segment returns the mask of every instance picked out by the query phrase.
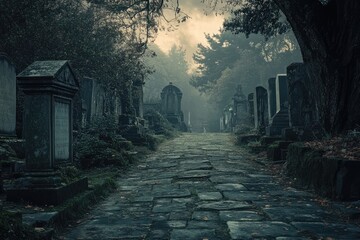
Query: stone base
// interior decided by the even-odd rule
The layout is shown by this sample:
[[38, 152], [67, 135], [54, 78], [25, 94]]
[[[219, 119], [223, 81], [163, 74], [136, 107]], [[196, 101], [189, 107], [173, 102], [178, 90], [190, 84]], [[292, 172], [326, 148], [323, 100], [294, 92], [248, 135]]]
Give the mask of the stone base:
[[301, 142], [288, 145], [287, 166], [288, 175], [294, 178], [297, 178], [300, 183], [315, 190], [318, 194], [335, 199], [346, 200], [360, 200], [360, 161], [341, 159], [330, 159], [322, 156], [322, 153], [305, 146]]
[[250, 142], [259, 141], [260, 137], [260, 135], [250, 134], [241, 134], [243, 135], [238, 135], [236, 136], [236, 140], [237, 144], [241, 145], [246, 144], [248, 144]]
[[288, 145], [294, 142], [290, 141], [280, 141], [270, 145], [267, 149], [267, 156], [268, 160], [273, 161], [285, 161], [286, 159]]
[[294, 128], [286, 128], [282, 130], [282, 134], [281, 134], [283, 139], [286, 141], [299, 141], [299, 136], [298, 134], [299, 130]]
[[11, 188], [6, 190], [7, 198], [8, 201], [18, 202], [21, 201], [26, 201], [34, 204], [43, 205], [58, 205], [62, 203], [68, 199], [71, 198], [77, 194], [85, 191], [88, 187], [88, 178], [83, 178], [79, 180], [64, 186], [52, 187], [40, 187], [42, 186], [36, 187], [34, 186], [26, 188]]
[[275, 114], [270, 125], [267, 127], [266, 128], [266, 135], [269, 136], [281, 136], [282, 132], [282, 129], [287, 128], [289, 128], [289, 117], [287, 109], [283, 109], [281, 110]]
[[282, 139], [279, 137], [271, 136], [273, 137], [266, 136], [264, 136], [260, 138], [260, 141], [261, 145], [266, 146], [271, 144], [277, 141], [279, 141]]

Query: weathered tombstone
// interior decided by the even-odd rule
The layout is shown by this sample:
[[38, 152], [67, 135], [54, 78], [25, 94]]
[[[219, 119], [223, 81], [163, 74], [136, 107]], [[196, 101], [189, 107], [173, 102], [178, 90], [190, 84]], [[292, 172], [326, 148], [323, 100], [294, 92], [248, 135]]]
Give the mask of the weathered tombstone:
[[255, 128], [257, 129], [261, 132], [264, 131], [265, 127], [267, 126], [269, 122], [268, 115], [268, 95], [267, 91], [264, 87], [258, 86], [256, 89], [254, 101], [254, 108]]
[[72, 140], [73, 120], [73, 97], [78, 90], [79, 84], [68, 61], [36, 61], [17, 76], [19, 86], [23, 91], [25, 95], [24, 104], [23, 132], [26, 142], [25, 146], [26, 150], [26, 173], [24, 177], [19, 179], [7, 193], [8, 199], [16, 201], [21, 199], [41, 204], [58, 204], [80, 191], [87, 188], [87, 180], [84, 179], [69, 185], [62, 186], [59, 176], [55, 173], [54, 168], [63, 164], [71, 164], [73, 159], [73, 144]]
[[182, 92], [179, 88], [175, 86], [170, 82], [168, 86], [164, 87], [161, 93], [161, 112], [168, 121], [176, 128], [183, 131], [186, 131], [186, 125], [184, 122], [184, 118], [183, 113], [181, 109]]
[[276, 87], [275, 83], [276, 79], [274, 78], [269, 78], [268, 81], [268, 95], [269, 113], [269, 117], [270, 123], [272, 118], [275, 115], [276, 111]]
[[241, 85], [238, 85], [236, 92], [234, 95], [233, 100], [233, 104], [234, 110], [233, 108], [234, 116], [234, 124], [237, 125], [242, 124], [246, 124], [246, 125], [250, 123], [250, 117], [248, 113], [248, 102], [245, 95], [243, 94]]
[[271, 120], [271, 124], [266, 128], [266, 135], [269, 136], [279, 136], [282, 134], [282, 130], [289, 127], [288, 101], [287, 77], [286, 74], [278, 74], [276, 78], [275, 84], [276, 88], [276, 112], [274, 116], [273, 116]]
[[6, 55], [0, 53], [0, 113], [1, 111], [0, 118], [0, 136], [15, 136], [16, 116], [16, 78], [15, 67]]
[[309, 79], [305, 67], [304, 63], [293, 63], [287, 67], [288, 84], [289, 94], [289, 109], [290, 127], [301, 127], [308, 126], [317, 121], [317, 114], [316, 105], [314, 100], [311, 96], [309, 88], [307, 86], [310, 80]]

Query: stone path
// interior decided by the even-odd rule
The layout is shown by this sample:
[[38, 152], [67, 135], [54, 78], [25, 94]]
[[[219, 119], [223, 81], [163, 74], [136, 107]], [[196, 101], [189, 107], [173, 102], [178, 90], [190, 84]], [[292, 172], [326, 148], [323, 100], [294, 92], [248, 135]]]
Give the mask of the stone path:
[[184, 134], [178, 138], [163, 144], [158, 151], [132, 168], [118, 180], [119, 189], [89, 214], [85, 220], [65, 234], [65, 239], [163, 239], [180, 240], [241, 239], [275, 239], [279, 240], [294, 239], [317, 239], [329, 237], [329, 239], [360, 239], [360, 229], [355, 225], [344, 223], [316, 204], [311, 194], [294, 189], [281, 186], [275, 182], [272, 176], [266, 174], [263, 166], [247, 159], [246, 154], [234, 146], [228, 134], [210, 134]]

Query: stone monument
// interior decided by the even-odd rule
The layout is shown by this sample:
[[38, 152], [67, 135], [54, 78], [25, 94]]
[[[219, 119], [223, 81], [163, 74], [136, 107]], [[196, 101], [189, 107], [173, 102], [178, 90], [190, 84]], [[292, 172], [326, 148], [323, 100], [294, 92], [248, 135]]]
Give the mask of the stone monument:
[[164, 116], [173, 126], [174, 127], [182, 131], [186, 131], [186, 125], [184, 122], [184, 117], [181, 108], [182, 93], [180, 89], [172, 84], [172, 82], [170, 82], [168, 86], [164, 87], [161, 93], [161, 112]]
[[24, 103], [23, 134], [26, 141], [25, 145], [26, 157], [26, 174], [16, 182], [12, 188], [7, 191], [8, 200], [25, 200], [40, 204], [46, 204], [53, 205], [58, 204], [80, 191], [87, 189], [87, 180], [83, 179], [72, 184], [63, 186], [54, 169], [59, 166], [71, 164], [73, 159], [73, 143], [72, 139], [73, 121], [73, 98], [78, 90], [79, 84], [77, 79], [68, 61], [36, 61], [17, 76], [19, 86], [23, 91], [25, 95]]
[[241, 84], [240, 86], [239, 84], [236, 90], [236, 92], [234, 95], [233, 99], [234, 125], [246, 124], [246, 125], [250, 124], [250, 116], [248, 112], [248, 102], [246, 97], [243, 93]]
[[310, 90], [308, 86], [310, 81], [303, 63], [293, 63], [287, 67], [288, 84], [289, 94], [289, 109], [290, 127], [301, 127], [308, 126], [312, 124], [318, 120], [318, 116], [315, 101], [311, 94]]

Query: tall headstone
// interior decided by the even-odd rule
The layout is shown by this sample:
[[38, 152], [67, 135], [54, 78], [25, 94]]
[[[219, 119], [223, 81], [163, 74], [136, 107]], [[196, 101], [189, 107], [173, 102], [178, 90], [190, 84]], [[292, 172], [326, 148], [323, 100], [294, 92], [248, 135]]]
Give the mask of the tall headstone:
[[235, 93], [233, 97], [233, 104], [234, 110], [233, 108], [234, 116], [234, 123], [235, 125], [244, 124], [249, 124], [250, 120], [250, 117], [248, 113], [248, 102], [246, 96], [243, 94], [241, 85], [238, 85], [238, 86]]
[[68, 61], [36, 61], [17, 76], [19, 86], [23, 91], [25, 95], [24, 105], [24, 136], [26, 140], [26, 147], [27, 157], [26, 162], [28, 171], [33, 171], [51, 169], [61, 162], [72, 162], [72, 98], [78, 90], [79, 84], [70, 66]]
[[271, 124], [266, 128], [266, 135], [269, 136], [279, 136], [282, 134], [282, 130], [289, 127], [288, 100], [288, 94], [287, 75], [285, 74], [278, 74], [276, 77], [275, 83], [276, 91], [276, 112], [274, 116], [273, 116], [271, 120]]
[[[73, 140], [72, 136], [73, 126], [73, 98], [79, 87], [78, 81], [68, 61], [36, 61], [17, 76], [18, 83], [25, 95], [24, 103], [23, 134], [26, 141], [25, 146], [26, 150], [26, 174], [16, 182], [13, 188], [8, 190], [7, 198], [10, 200], [22, 199], [43, 204], [58, 204], [72, 195], [67, 191], [67, 187], [62, 186], [59, 176], [55, 171], [55, 167], [65, 164], [71, 164], [73, 159]], [[87, 185], [87, 181], [82, 183], [78, 190], [84, 189]]]
[[276, 111], [276, 85], [275, 83], [276, 79], [274, 78], [269, 78], [268, 81], [268, 97], [269, 111], [269, 115], [270, 123], [272, 118], [275, 115]]
[[255, 124], [255, 128], [261, 131], [264, 131], [269, 122], [268, 115], [268, 95], [267, 91], [264, 87], [260, 86], [256, 87], [254, 102], [254, 112]]
[[288, 84], [289, 94], [289, 113], [290, 123], [291, 127], [301, 127], [308, 126], [312, 124], [317, 121], [318, 117], [315, 101], [311, 96], [310, 90], [308, 86], [310, 81], [303, 63], [293, 63], [287, 67]]
[[164, 116], [174, 127], [183, 131], [186, 131], [186, 125], [184, 122], [184, 118], [183, 113], [181, 109], [182, 92], [179, 88], [175, 86], [170, 82], [168, 86], [164, 87], [161, 93], [161, 112]]
[[0, 54], [0, 113], [0, 136], [15, 136], [16, 116], [16, 78], [15, 67], [8, 57], [4, 54]]

